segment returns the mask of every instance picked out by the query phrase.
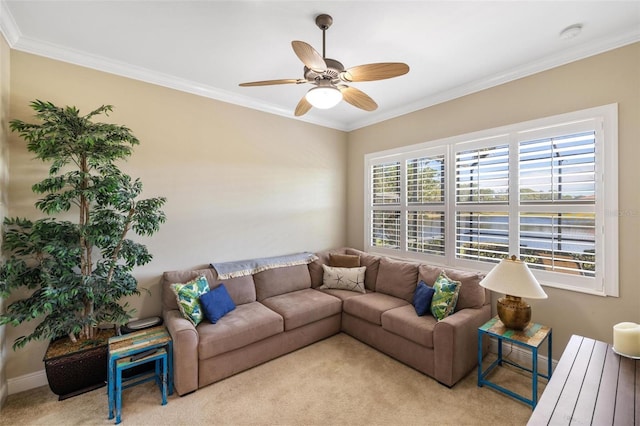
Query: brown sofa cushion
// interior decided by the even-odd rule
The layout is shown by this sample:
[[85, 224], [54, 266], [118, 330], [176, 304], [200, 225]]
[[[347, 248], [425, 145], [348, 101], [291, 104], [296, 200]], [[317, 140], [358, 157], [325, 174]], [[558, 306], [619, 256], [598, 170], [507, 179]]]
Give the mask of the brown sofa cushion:
[[281, 315], [284, 319], [284, 325], [285, 331], [291, 330], [334, 315], [341, 313], [342, 307], [342, 300], [314, 289], [305, 289], [264, 299], [261, 303]]
[[418, 280], [422, 280], [432, 287], [439, 274], [444, 271], [448, 278], [455, 281], [460, 281], [461, 285], [455, 310], [455, 312], [467, 308], [481, 308], [485, 302], [485, 289], [478, 284], [483, 278], [483, 274], [472, 272], [449, 269], [445, 269], [438, 267], [423, 264], [418, 266]]
[[282, 316], [257, 302], [237, 306], [236, 309], [226, 315], [215, 324], [205, 321], [197, 327], [199, 337], [198, 348], [198, 358], [202, 360], [248, 345], [284, 331], [284, 321]]
[[257, 300], [261, 301], [267, 298], [311, 287], [311, 278], [307, 264], [301, 265], [291, 266], [266, 270], [253, 275], [253, 279], [255, 283], [256, 295]]
[[381, 293], [374, 292], [361, 295], [357, 297], [352, 297], [343, 301], [343, 311], [351, 315], [362, 319], [374, 324], [381, 325], [381, 317], [384, 312], [408, 304], [407, 302], [401, 299]]
[[360, 255], [350, 254], [352, 255], [343, 254], [329, 253], [329, 266], [334, 267], [351, 268], [360, 267]]
[[418, 265], [414, 263], [405, 261], [398, 261], [387, 258], [381, 258], [376, 284], [376, 292], [379, 292], [400, 298], [410, 303], [412, 302], [414, 293], [417, 285], [418, 271]]
[[222, 280], [218, 280], [216, 271], [212, 268], [207, 268], [203, 269], [175, 271], [164, 272], [161, 284], [162, 290], [162, 294], [163, 310], [167, 310], [178, 309], [175, 294], [171, 289], [171, 284], [176, 283], [185, 283], [190, 281], [203, 274], [209, 283], [210, 288], [216, 288], [220, 283], [224, 283], [229, 294], [236, 305], [254, 302], [256, 301], [256, 294], [254, 282], [252, 276], [247, 276]]
[[412, 305], [406, 305], [404, 306], [389, 310], [383, 313], [381, 319], [382, 328], [393, 333], [426, 347], [433, 348], [433, 335], [434, 327], [437, 321], [433, 316], [429, 315], [421, 317], [417, 316]]

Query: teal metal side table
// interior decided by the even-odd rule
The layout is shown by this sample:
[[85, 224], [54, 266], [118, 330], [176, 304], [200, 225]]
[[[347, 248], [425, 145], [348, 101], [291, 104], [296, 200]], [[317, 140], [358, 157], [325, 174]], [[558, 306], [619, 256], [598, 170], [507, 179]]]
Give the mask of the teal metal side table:
[[[538, 400], [538, 377], [550, 379], [552, 374], [552, 328], [539, 324], [531, 323], [523, 330], [514, 330], [506, 328], [497, 316], [478, 328], [478, 387], [486, 386], [485, 385], [508, 395], [535, 408]], [[498, 366], [502, 366], [503, 362], [526, 371], [532, 374], [532, 399], [527, 398], [488, 380], [487, 376]], [[503, 358], [503, 342], [512, 343], [523, 347], [531, 351], [532, 359], [532, 368], [530, 369], [507, 359]], [[483, 371], [482, 364], [482, 339], [485, 334], [497, 339], [498, 345], [498, 355], [496, 360]], [[548, 356], [547, 375], [538, 372], [538, 350], [546, 338], [548, 345]]]
[[[161, 404], [166, 406], [167, 402], [168, 362], [167, 352], [163, 347], [150, 354], [139, 359], [127, 358], [122, 358], [116, 361], [115, 384], [115, 424], [121, 423], [122, 403], [122, 391], [130, 387], [153, 380], [157, 383], [161, 391]], [[123, 379], [123, 372], [131, 368], [151, 362], [155, 362], [155, 372], [153, 375], [143, 374], [126, 379]]]
[[[128, 334], [110, 338], [108, 345], [108, 391], [109, 419], [116, 417], [116, 424], [120, 423], [121, 417], [121, 404], [122, 390], [154, 379], [160, 387], [162, 394], [162, 405], [166, 405], [166, 396], [173, 394], [173, 366], [172, 351], [173, 347], [171, 337], [164, 326], [159, 326]], [[127, 378], [121, 377], [124, 371], [148, 362], [155, 362], [155, 370], [152, 374], [144, 373]]]

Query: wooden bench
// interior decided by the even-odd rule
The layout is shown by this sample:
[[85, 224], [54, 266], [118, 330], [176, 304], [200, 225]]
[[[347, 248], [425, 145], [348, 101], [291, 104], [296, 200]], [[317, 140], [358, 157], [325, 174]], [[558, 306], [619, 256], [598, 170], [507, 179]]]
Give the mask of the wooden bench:
[[640, 361], [617, 355], [609, 344], [573, 334], [559, 361], [551, 379], [547, 385], [528, 423], [529, 426], [548, 425], [640, 425]]

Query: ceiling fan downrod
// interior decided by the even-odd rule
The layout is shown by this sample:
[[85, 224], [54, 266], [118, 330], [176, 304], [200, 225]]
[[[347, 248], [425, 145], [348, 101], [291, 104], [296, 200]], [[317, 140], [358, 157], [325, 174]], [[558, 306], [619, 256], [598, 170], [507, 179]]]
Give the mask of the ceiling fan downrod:
[[329, 29], [333, 22], [333, 20], [331, 16], [327, 14], [321, 14], [316, 17], [315, 23], [322, 31], [322, 43], [323, 47], [322, 50], [322, 54], [323, 58], [326, 58], [326, 30]]

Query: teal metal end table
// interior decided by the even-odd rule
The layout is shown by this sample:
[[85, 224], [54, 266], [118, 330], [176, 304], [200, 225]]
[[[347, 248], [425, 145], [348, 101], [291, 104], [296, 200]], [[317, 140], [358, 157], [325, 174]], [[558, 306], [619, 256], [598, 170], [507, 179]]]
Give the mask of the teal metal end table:
[[[108, 389], [109, 419], [116, 417], [116, 424], [120, 423], [121, 393], [123, 389], [152, 380], [156, 380], [160, 386], [162, 394], [162, 405], [166, 405], [166, 395], [173, 395], [173, 348], [171, 336], [163, 325], [128, 334], [110, 338], [108, 344]], [[123, 371], [141, 364], [155, 361], [155, 372], [151, 375], [144, 373], [125, 379], [121, 378]], [[154, 352], [139, 359], [135, 359], [150, 350]], [[124, 385], [125, 381], [131, 381], [131, 384]]]
[[[122, 391], [130, 387], [153, 380], [157, 383], [161, 391], [161, 405], [167, 405], [168, 358], [166, 349], [160, 348], [151, 354], [138, 359], [133, 359], [130, 357], [120, 359], [116, 361], [115, 386], [115, 424], [121, 423], [122, 403]], [[139, 375], [127, 379], [123, 379], [123, 372], [133, 367], [152, 362], [155, 364], [155, 373], [151, 375], [143, 373]], [[122, 383], [130, 382], [126, 384]]]
[[[478, 328], [478, 387], [486, 386], [485, 385], [508, 395], [535, 408], [538, 400], [538, 377], [550, 379], [552, 374], [552, 331], [550, 327], [535, 323], [531, 323], [523, 330], [514, 330], [506, 328], [497, 316]], [[532, 399], [527, 398], [488, 380], [487, 377], [497, 366], [501, 366], [505, 363], [526, 371], [532, 374]], [[530, 350], [532, 357], [532, 365], [531, 369], [504, 358], [502, 346], [504, 342], [516, 344]], [[482, 364], [482, 339], [485, 334], [497, 339], [498, 345], [498, 355], [496, 360], [483, 371]], [[547, 375], [538, 372], [538, 350], [546, 338], [548, 345], [548, 356]]]

